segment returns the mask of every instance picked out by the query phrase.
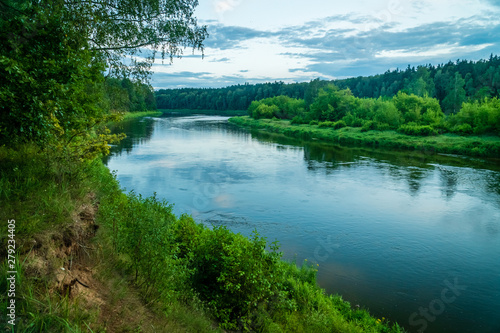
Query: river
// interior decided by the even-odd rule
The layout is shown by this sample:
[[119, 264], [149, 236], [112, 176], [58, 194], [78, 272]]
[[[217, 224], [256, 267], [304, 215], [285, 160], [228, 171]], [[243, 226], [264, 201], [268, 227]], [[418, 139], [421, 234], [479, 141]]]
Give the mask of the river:
[[245, 131], [227, 123], [227, 117], [209, 116], [145, 118], [125, 122], [114, 130], [123, 131], [129, 136], [118, 146], [114, 147], [106, 162], [125, 189], [146, 195], [154, 193], [174, 204], [174, 214], [187, 213], [206, 225], [222, 225], [248, 236], [255, 230], [271, 242], [278, 239], [285, 259], [301, 264], [305, 260], [319, 266], [318, 283], [330, 293], [337, 293], [352, 304], [367, 308], [375, 316], [397, 322], [411, 332], [500, 332], [500, 165], [496, 162], [462, 157], [342, 147], [316, 142], [307, 142]]

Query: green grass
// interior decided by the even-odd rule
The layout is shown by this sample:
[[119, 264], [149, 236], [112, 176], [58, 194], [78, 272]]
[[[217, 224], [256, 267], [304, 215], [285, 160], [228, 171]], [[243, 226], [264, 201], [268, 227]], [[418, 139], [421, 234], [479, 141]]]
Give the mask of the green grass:
[[249, 111], [243, 110], [218, 110], [184, 109], [159, 109], [163, 114], [172, 115], [182, 115], [184, 116], [200, 114], [207, 115], [233, 116], [240, 116], [247, 115]]
[[[5, 220], [16, 219], [15, 237], [17, 254], [16, 303], [16, 332], [88, 332], [90, 327], [95, 332], [105, 331], [107, 324], [99, 317], [104, 312], [98, 307], [88, 306], [86, 300], [79, 297], [69, 298], [58, 289], [57, 274], [61, 267], [67, 267], [75, 258], [73, 253], [65, 254], [65, 235], [78, 218], [79, 209], [85, 205], [92, 205], [116, 195], [116, 200], [124, 196], [114, 178], [100, 160], [87, 162], [75, 161], [69, 157], [57, 156], [49, 149], [44, 149], [31, 145], [21, 145], [13, 149], [0, 146], [0, 219]], [[206, 332], [219, 331], [216, 323], [207, 315], [187, 302], [175, 299], [161, 308], [150, 307], [131, 282], [132, 276], [122, 268], [120, 256], [108, 241], [109, 227], [97, 220], [96, 224], [102, 227], [90, 244], [82, 244], [81, 253], [89, 256], [87, 265], [94, 266], [94, 276], [104, 287], [105, 301], [119, 305], [108, 311], [121, 310], [125, 316], [117, 318], [121, 322], [120, 331], [131, 331], [152, 332], [162, 331], [166, 327], [170, 332], [202, 331]], [[0, 238], [0, 276], [7, 276], [7, 233], [2, 231]], [[8, 301], [6, 278], [0, 281], [0, 307], [5, 310]], [[2, 320], [0, 329], [12, 329]]]
[[310, 125], [306, 124], [298, 125], [292, 125], [289, 120], [254, 119], [247, 116], [243, 117], [237, 117], [229, 119], [230, 123], [243, 127], [275, 133], [306, 140], [319, 140], [327, 142], [345, 145], [352, 145], [423, 151], [435, 153], [455, 154], [472, 156], [497, 158], [500, 157], [500, 138], [496, 136], [461, 136], [453, 134], [446, 134], [435, 136], [419, 137], [402, 134], [392, 130], [386, 131], [378, 131], [374, 130], [362, 132], [361, 128], [345, 127], [337, 130], [330, 128], [322, 128], [317, 125]]
[[141, 112], [126, 112], [124, 115], [123, 120], [127, 120], [132, 119], [149, 116], [150, 117], [155, 117], [160, 116], [164, 113], [160, 111], [143, 111]]

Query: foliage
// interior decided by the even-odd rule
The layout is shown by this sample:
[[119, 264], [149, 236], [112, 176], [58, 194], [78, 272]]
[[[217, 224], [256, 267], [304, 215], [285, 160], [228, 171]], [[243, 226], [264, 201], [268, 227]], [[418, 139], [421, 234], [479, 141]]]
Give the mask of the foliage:
[[456, 125], [451, 128], [451, 132], [456, 133], [462, 135], [469, 135], [473, 133], [473, 129], [471, 125], [467, 123], [462, 123], [464, 124]]
[[[250, 240], [239, 234], [235, 234], [223, 227], [214, 227], [213, 230], [204, 229], [198, 234], [187, 233], [182, 229], [194, 230], [193, 226], [186, 223], [176, 231], [184, 236], [179, 243], [190, 255], [188, 267], [194, 271], [191, 277], [191, 284], [203, 300], [216, 311], [216, 315], [223, 324], [223, 327], [235, 329], [238, 322], [245, 327], [249, 319], [248, 315], [258, 310], [259, 306], [272, 300], [277, 294], [279, 272], [275, 270], [281, 254], [275, 251], [266, 252], [267, 241], [255, 232]], [[191, 237], [185, 237], [186, 233]]]
[[346, 115], [349, 110], [355, 108], [357, 99], [354, 97], [349, 89], [343, 90], [339, 90], [335, 85], [328, 85], [327, 87], [320, 89], [318, 95], [310, 106], [310, 110], [311, 118], [321, 121], [337, 121]]
[[157, 110], [156, 101], [152, 87], [138, 81], [133, 81], [127, 78], [119, 79], [108, 77], [104, 83], [105, 96], [104, 97], [107, 104], [105, 108], [109, 109], [111, 113], [121, 112], [136, 112]]
[[285, 96], [277, 96], [275, 97], [263, 99], [259, 101], [252, 101], [248, 108], [248, 112], [252, 117], [256, 119], [263, 118], [271, 118], [275, 117], [281, 119], [291, 119], [295, 117], [304, 115], [304, 100], [296, 99]]
[[161, 89], [155, 92], [158, 108], [165, 109], [222, 110], [247, 110], [251, 102], [282, 95], [295, 99], [303, 99], [309, 83], [286, 84], [283, 82], [271, 82], [273, 83], [235, 85], [230, 87], [220, 88], [199, 88]]
[[296, 116], [292, 118], [291, 123], [294, 124], [305, 124], [310, 122], [308, 121], [302, 116]]
[[[110, 2], [106, 0], [87, 1], [83, 0], [22, 0], [18, 1], [2, 0], [0, 16], [0, 144], [14, 145], [29, 142], [60, 151], [71, 152], [76, 159], [92, 159], [100, 154], [106, 154], [109, 148], [108, 144], [118, 141], [123, 136], [112, 136], [102, 125], [119, 117], [107, 112], [141, 111], [157, 108], [151, 87], [139, 82], [150, 74], [150, 66], [157, 52], [172, 57], [182, 54], [182, 48], [188, 46], [203, 49], [202, 42], [207, 35], [205, 27], [198, 27], [193, 14], [194, 7], [199, 3], [195, 0], [179, 1], [153, 0], [136, 1], [120, 0]], [[125, 56], [136, 56], [146, 45], [151, 51], [143, 62], [125, 60]], [[103, 78], [106, 71], [107, 79]]]
[[[331, 84], [323, 88], [320, 88], [316, 98], [312, 100], [309, 111], [303, 111], [303, 100], [291, 99], [285, 96], [280, 96], [252, 102], [249, 107], [248, 112], [254, 119], [271, 118], [292, 119], [291, 124], [302, 124], [317, 125], [321, 128], [327, 127], [338, 129], [348, 126], [353, 127], [361, 127], [362, 132], [373, 130], [384, 131], [397, 129], [401, 133], [408, 135], [421, 136], [436, 135], [439, 131], [443, 132], [447, 130], [456, 131], [458, 127], [453, 130], [452, 125], [462, 122], [466, 119], [472, 119], [466, 112], [471, 113], [469, 106], [461, 113], [454, 118], [450, 115], [448, 119], [454, 124], [448, 126], [445, 117], [437, 100], [426, 96], [422, 97], [411, 94], [400, 92], [391, 99], [383, 98], [374, 99], [354, 97], [349, 90], [340, 90]], [[492, 111], [482, 111], [481, 121], [477, 128], [483, 130], [497, 128], [492, 125], [486, 128], [485, 122], [496, 119], [496, 113]], [[298, 110], [288, 105], [300, 105], [298, 114], [288, 110]], [[496, 105], [491, 101], [489, 108], [495, 110]], [[331, 119], [340, 119], [335, 121]]]
[[384, 101], [378, 98], [374, 106], [374, 115], [373, 120], [380, 124], [386, 124], [388, 128], [393, 129], [397, 128], [402, 121], [402, 115], [401, 111], [397, 108], [395, 104], [390, 101]]
[[362, 126], [361, 128], [361, 132], [365, 132], [370, 130], [374, 130], [377, 129], [377, 123], [375, 121], [369, 120], [365, 120], [367, 121], [364, 121]]
[[[207, 228], [185, 215], [178, 218], [172, 215], [169, 205], [154, 198], [142, 198], [132, 193], [126, 196], [118, 194], [101, 199], [100, 220], [104, 223], [104, 227], [113, 230], [111, 237], [117, 249], [123, 254], [124, 264], [138, 273], [137, 280], [147, 301], [154, 301], [163, 306], [173, 301], [181, 299], [191, 303], [201, 302], [219, 321], [221, 328], [242, 331], [310, 331], [314, 329], [324, 332], [351, 331], [366, 329], [376, 332], [401, 332], [400, 326], [381, 323], [364, 311], [351, 309], [350, 305], [337, 296], [328, 296], [316, 284], [316, 270], [312, 265], [305, 263], [300, 267], [282, 261], [277, 243], [270, 244], [255, 232], [250, 239], [221, 227]], [[159, 270], [157, 274], [149, 275], [155, 269]], [[160, 286], [165, 286], [165, 292], [161, 292]], [[139, 225], [146, 231], [136, 230]], [[139, 244], [146, 249], [139, 249]], [[142, 267], [137, 271], [134, 267]]]
[[333, 122], [329, 121], [319, 122], [318, 125], [320, 128], [323, 127], [329, 127], [335, 129], [337, 129], [342, 128], [347, 126], [346, 122], [343, 120], [338, 120], [340, 121]]
[[208, 35], [205, 26], [198, 26], [194, 15], [194, 8], [199, 4], [197, 0], [172, 1], [166, 0], [143, 0], [139, 1], [121, 0], [95, 0], [91, 1], [79, 0], [56, 0], [55, 4], [66, 10], [65, 18], [74, 24], [79, 33], [87, 39], [90, 48], [100, 53], [105, 61], [110, 75], [116, 77], [132, 77], [139, 80], [146, 80], [151, 73], [151, 66], [158, 52], [163, 60], [166, 56], [171, 58], [182, 55], [184, 47], [203, 50], [203, 41]]
[[448, 121], [448, 125], [452, 132], [463, 134], [482, 134], [487, 133], [500, 135], [500, 102], [498, 98], [489, 99], [485, 98], [484, 100], [465, 103], [462, 106], [461, 110], [457, 114], [450, 117]]
[[436, 135], [438, 134], [436, 130], [432, 127], [428, 125], [419, 125], [415, 123], [410, 123], [402, 125], [398, 128], [398, 132], [408, 135], [421, 136], [425, 136]]
[[421, 124], [432, 124], [439, 123], [444, 117], [438, 102], [436, 99], [427, 97], [421, 97], [414, 95], [409, 95], [400, 91], [393, 99], [394, 104], [402, 114], [406, 123], [413, 122]]
[[102, 77], [101, 73], [104, 69], [103, 63], [94, 51], [88, 49], [86, 40], [71, 24], [63, 20], [65, 13], [60, 7], [40, 4], [34, 4], [16, 15], [0, 18], [0, 29], [0, 143], [12, 143], [34, 141], [43, 144], [55, 139], [70, 140], [76, 133], [88, 131], [102, 115], [102, 111], [99, 107], [100, 97], [99, 83]]

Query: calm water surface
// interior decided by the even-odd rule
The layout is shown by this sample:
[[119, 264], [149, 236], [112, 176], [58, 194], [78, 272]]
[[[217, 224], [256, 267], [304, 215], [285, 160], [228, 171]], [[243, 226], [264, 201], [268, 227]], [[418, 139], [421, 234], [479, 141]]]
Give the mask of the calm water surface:
[[369, 308], [372, 314], [398, 322], [411, 332], [500, 332], [500, 167], [498, 162], [406, 152], [393, 152], [339, 147], [312, 142], [307, 143], [243, 131], [228, 124], [225, 117], [195, 116], [191, 117], [147, 118], [124, 123], [120, 128], [129, 136], [119, 147], [115, 147], [106, 162], [110, 169], [117, 171], [117, 177], [124, 188], [146, 195], [156, 194], [172, 203], [176, 214], [188, 213], [207, 225], [224, 225], [236, 232], [248, 235], [255, 229], [270, 241], [279, 240], [285, 258], [301, 264], [305, 260], [319, 265], [318, 282], [328, 292], [340, 294], [353, 305]]

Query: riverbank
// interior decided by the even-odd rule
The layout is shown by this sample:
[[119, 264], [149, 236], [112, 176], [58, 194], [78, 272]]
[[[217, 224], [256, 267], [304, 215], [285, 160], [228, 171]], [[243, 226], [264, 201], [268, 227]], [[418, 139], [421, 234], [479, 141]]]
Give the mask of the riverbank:
[[183, 116], [200, 115], [213, 115], [226, 116], [230, 117], [247, 115], [249, 113], [245, 110], [215, 110], [193, 109], [159, 109], [160, 112], [165, 115]]
[[144, 117], [157, 117], [162, 115], [164, 113], [163, 112], [156, 110], [158, 111], [152, 111], [132, 112], [128, 112], [124, 113], [123, 118], [123, 120], [127, 120], [139, 118]]
[[[257, 235], [249, 239], [221, 227], [205, 228], [188, 216], [175, 217], [169, 204], [153, 197], [146, 198], [133, 194], [124, 194], [116, 180], [100, 160], [79, 162], [30, 145], [23, 145], [14, 149], [0, 148], [0, 159], [2, 219], [16, 219], [18, 303], [16, 329], [23, 330], [65, 332], [85, 330], [100, 331], [131, 331], [214, 332], [240, 330], [271, 332], [318, 331], [325, 332], [401, 332], [400, 327], [373, 317], [366, 311], [353, 308], [339, 296], [327, 295], [316, 283], [316, 267], [304, 263], [299, 267], [281, 260], [279, 249]], [[1, 283], [0, 305], [7, 306], [6, 283]], [[2, 274], [8, 270], [4, 260]], [[7, 241], [4, 236], [2, 252]]]
[[400, 149], [413, 150], [434, 153], [455, 154], [480, 157], [497, 158], [500, 156], [500, 138], [495, 136], [460, 136], [452, 134], [446, 134], [435, 136], [420, 137], [405, 135], [392, 130], [386, 131], [379, 131], [373, 130], [362, 132], [360, 128], [346, 127], [338, 129], [328, 128], [322, 128], [317, 125], [301, 124], [291, 124], [290, 120], [266, 119], [254, 119], [247, 116], [230, 118], [229, 122], [238, 126], [251, 129], [281, 134], [291, 137], [308, 140], [319, 140], [336, 144], [391, 148]]

